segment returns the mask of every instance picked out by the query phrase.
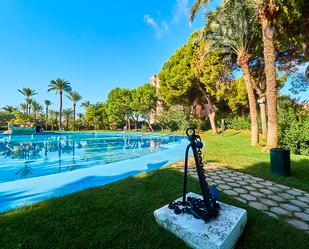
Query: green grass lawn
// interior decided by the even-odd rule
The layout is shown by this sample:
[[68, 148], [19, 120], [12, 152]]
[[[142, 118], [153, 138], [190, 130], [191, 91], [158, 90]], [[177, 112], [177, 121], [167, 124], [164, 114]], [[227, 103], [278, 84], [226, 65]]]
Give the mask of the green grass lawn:
[[236, 169], [252, 175], [258, 176], [272, 181], [309, 191], [309, 156], [291, 155], [291, 163], [292, 177], [282, 177], [273, 175], [270, 173], [269, 164], [270, 158], [269, 153], [263, 152], [261, 147], [256, 148], [250, 146], [250, 133], [247, 131], [237, 131], [229, 130], [225, 132], [225, 136], [221, 138], [221, 135], [213, 135], [212, 132], [208, 132], [202, 133], [202, 138], [205, 143], [204, 156], [204, 160], [211, 162], [215, 162], [229, 165], [230, 168]]
[[[64, 197], [53, 199], [5, 213], [0, 214], [0, 248], [32, 248], [51, 248], [85, 248], [89, 249], [94, 248], [175, 248], [179, 249], [187, 247], [182, 241], [156, 224], [153, 215], [153, 211], [181, 195], [182, 189], [182, 174], [174, 169], [170, 168], [165, 168], [160, 170], [130, 178], [102, 187], [90, 189]], [[248, 213], [248, 222], [243, 235], [239, 241], [236, 248], [281, 248], [287, 248], [308, 249], [309, 235], [281, 221], [270, 217], [230, 198], [223, 194], [223, 201], [247, 209]], [[198, 181], [190, 177], [189, 184], [189, 190], [199, 192]]]

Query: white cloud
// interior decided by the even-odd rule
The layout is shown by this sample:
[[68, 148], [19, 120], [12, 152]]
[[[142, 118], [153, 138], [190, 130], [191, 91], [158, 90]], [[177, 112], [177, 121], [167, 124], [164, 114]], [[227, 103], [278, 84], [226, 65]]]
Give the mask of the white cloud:
[[[151, 26], [154, 30], [158, 39], [160, 39], [164, 34], [169, 33], [169, 26], [178, 24], [184, 17], [186, 18], [188, 17], [189, 9], [189, 1], [187, 0], [176, 0], [175, 4], [173, 5], [171, 17], [167, 20], [161, 19], [160, 12], [157, 13], [157, 18], [155, 19], [155, 18], [149, 15], [150, 14], [144, 15], [144, 21], [145, 21], [147, 25]], [[157, 21], [156, 19], [158, 19], [163, 21]]]
[[145, 15], [144, 17], [144, 21], [145, 21], [147, 25], [151, 26], [154, 30], [158, 39], [161, 38], [162, 35], [169, 32], [169, 27], [166, 21], [164, 21], [164, 20], [159, 23], [152, 17], [149, 15]]
[[172, 19], [172, 23], [178, 23], [182, 18], [183, 17], [187, 17], [189, 12], [189, 5], [188, 0], [176, 0], [176, 3], [173, 10], [174, 14]]

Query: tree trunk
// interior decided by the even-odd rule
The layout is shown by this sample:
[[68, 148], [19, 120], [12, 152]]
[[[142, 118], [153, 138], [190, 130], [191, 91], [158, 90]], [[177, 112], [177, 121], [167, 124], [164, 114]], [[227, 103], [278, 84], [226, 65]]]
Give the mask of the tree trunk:
[[207, 114], [209, 118], [211, 126], [213, 133], [213, 134], [217, 134], [216, 119], [215, 120], [216, 114], [216, 108], [211, 99], [207, 94], [204, 89], [198, 81], [197, 83], [198, 87], [201, 92], [205, 98], [206, 102], [207, 100], [208, 111], [207, 109]]
[[48, 107], [46, 107], [46, 112], [45, 119], [46, 117], [45, 124], [45, 130], [49, 129], [48, 128]]
[[127, 128], [130, 132], [131, 128], [131, 125], [129, 116], [127, 114], [127, 120], [128, 124]]
[[259, 142], [258, 118], [257, 108], [255, 95], [254, 94], [254, 90], [252, 85], [250, 72], [249, 68], [249, 64], [250, 56], [247, 52], [243, 51], [242, 52], [238, 54], [238, 64], [241, 68], [242, 69], [245, 81], [249, 103], [250, 114], [251, 124], [251, 146], [257, 146]]
[[73, 130], [75, 130], [75, 122], [76, 108], [76, 103], [74, 103], [73, 106]]
[[263, 138], [266, 139], [267, 139], [267, 124], [266, 107], [265, 98], [261, 98], [259, 101], [260, 112], [261, 118], [262, 130]]
[[152, 125], [151, 124], [150, 117], [148, 120], [149, 129], [150, 128], [152, 132], [154, 131]]
[[62, 126], [62, 92], [60, 92], [60, 100], [59, 115], [59, 130], [61, 130]]
[[214, 111], [208, 114], [208, 115], [210, 122], [213, 133], [213, 134], [217, 134], [216, 119], [216, 114]]
[[274, 36], [274, 26], [272, 21], [277, 10], [275, 5], [273, 1], [269, 1], [263, 5], [259, 9], [259, 16], [262, 27], [262, 33], [263, 37], [265, 69], [266, 83], [266, 96], [267, 100], [268, 120], [267, 145], [268, 148], [272, 148], [277, 147], [278, 141], [278, 128], [277, 105], [277, 99], [276, 78], [275, 59]]

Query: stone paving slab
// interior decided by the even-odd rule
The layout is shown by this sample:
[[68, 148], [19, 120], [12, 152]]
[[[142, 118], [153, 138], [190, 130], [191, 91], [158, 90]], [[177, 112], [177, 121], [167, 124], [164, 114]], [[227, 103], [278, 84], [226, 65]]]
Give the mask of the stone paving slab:
[[[231, 196], [239, 201], [247, 204], [252, 207], [265, 213], [274, 218], [283, 218], [290, 224], [309, 233], [309, 193], [304, 191], [280, 184], [279, 184], [233, 170], [218, 164], [207, 164], [205, 168], [206, 177], [210, 185], [214, 184], [222, 191], [226, 194]], [[187, 174], [197, 178], [196, 170], [192, 166], [194, 162], [191, 159], [190, 163], [191, 167]], [[183, 171], [183, 163], [179, 163], [174, 166]]]

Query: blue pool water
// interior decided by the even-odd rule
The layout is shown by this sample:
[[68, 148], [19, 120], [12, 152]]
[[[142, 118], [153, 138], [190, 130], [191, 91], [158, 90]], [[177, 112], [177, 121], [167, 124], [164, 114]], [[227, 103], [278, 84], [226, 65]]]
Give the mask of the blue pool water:
[[182, 159], [188, 142], [182, 137], [176, 136], [143, 134], [137, 133], [79, 133], [69, 134], [56, 134], [28, 136], [6, 136], [0, 135], [0, 212], [5, 211], [51, 198], [65, 195], [91, 187], [102, 186], [131, 176], [135, 176], [142, 172], [147, 172]]
[[183, 137], [178, 136], [131, 133], [72, 133], [68, 134], [60, 134], [25, 136], [4, 136], [0, 137], [0, 183], [23, 179], [31, 178], [79, 170], [100, 165], [102, 166], [120, 161], [137, 158], [150, 154], [160, 152], [176, 146], [183, 140]]

